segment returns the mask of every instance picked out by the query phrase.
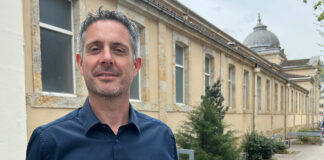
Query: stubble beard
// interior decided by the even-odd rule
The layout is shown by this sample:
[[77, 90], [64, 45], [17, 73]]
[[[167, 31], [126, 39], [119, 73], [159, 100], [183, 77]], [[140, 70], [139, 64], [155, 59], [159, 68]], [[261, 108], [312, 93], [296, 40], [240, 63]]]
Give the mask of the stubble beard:
[[[120, 81], [120, 83], [115, 86], [111, 86], [114, 84], [110, 84], [111, 85], [109, 86], [104, 88], [100, 88], [99, 85], [96, 84], [94, 79], [85, 75], [84, 74], [84, 78], [89, 94], [93, 94], [100, 97], [111, 98], [120, 96], [126, 92], [126, 93], [128, 92], [129, 93], [130, 86], [132, 82], [131, 73], [128, 73], [129, 75]], [[106, 85], [110, 85], [108, 84], [106, 84]]]

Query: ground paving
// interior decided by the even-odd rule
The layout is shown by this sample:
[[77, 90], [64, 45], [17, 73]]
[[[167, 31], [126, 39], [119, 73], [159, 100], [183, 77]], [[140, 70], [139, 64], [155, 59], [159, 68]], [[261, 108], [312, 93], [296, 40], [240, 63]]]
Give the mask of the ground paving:
[[287, 150], [293, 151], [293, 153], [289, 154], [275, 154], [272, 159], [275, 160], [324, 160], [324, 143], [323, 145], [319, 145], [318, 144], [314, 145], [291, 145], [291, 147]]

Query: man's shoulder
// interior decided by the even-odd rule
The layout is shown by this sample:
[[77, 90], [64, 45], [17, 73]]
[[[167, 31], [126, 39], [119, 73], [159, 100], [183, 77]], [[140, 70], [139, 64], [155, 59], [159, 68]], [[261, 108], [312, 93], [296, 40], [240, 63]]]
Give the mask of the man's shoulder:
[[53, 121], [46, 124], [40, 126], [35, 129], [33, 134], [40, 134], [52, 132], [52, 130], [56, 130], [60, 128], [64, 128], [68, 127], [70, 123], [73, 123], [73, 121], [76, 121], [76, 118], [78, 115], [80, 108], [78, 108], [67, 114]]

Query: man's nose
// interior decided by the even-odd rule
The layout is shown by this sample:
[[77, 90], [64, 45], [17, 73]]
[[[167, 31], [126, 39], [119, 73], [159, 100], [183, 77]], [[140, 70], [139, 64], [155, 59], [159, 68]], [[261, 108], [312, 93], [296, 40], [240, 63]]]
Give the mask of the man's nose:
[[111, 65], [115, 62], [113, 62], [113, 58], [112, 53], [109, 47], [105, 47], [102, 53], [101, 61], [100, 63], [104, 65]]

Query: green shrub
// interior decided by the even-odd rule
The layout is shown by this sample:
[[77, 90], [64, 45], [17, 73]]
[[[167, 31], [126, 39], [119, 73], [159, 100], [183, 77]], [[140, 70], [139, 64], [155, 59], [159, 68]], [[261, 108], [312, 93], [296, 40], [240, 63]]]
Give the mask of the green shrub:
[[201, 104], [194, 110], [188, 114], [188, 121], [184, 122], [180, 129], [176, 134], [176, 139], [177, 143], [181, 148], [188, 149], [194, 149], [195, 159], [202, 160], [237, 160], [241, 151], [240, 148], [237, 147], [236, 142], [238, 138], [234, 136], [234, 131], [226, 131], [226, 126], [223, 121], [225, 114], [229, 107], [224, 107], [222, 103], [224, 99], [222, 95], [220, 82], [219, 80], [212, 86], [206, 88], [205, 93], [201, 98], [202, 100]]
[[273, 151], [274, 149], [274, 141], [271, 139], [266, 137], [262, 134], [257, 132], [258, 131], [253, 131], [250, 133], [246, 133], [242, 145], [242, 147], [247, 154], [247, 159], [250, 160], [258, 160], [267, 159], [271, 158], [274, 153]]
[[285, 152], [287, 148], [287, 146], [282, 142], [273, 141], [273, 152], [276, 153], [282, 154], [285, 153]]
[[[319, 140], [319, 137], [315, 137], [303, 136], [298, 136], [298, 141], [300, 141], [302, 145], [303, 144], [317, 144]], [[309, 132], [312, 130], [308, 128], [301, 128], [296, 131], [298, 132]]]
[[311, 130], [308, 128], [301, 128], [296, 131], [298, 132], [309, 132]]

